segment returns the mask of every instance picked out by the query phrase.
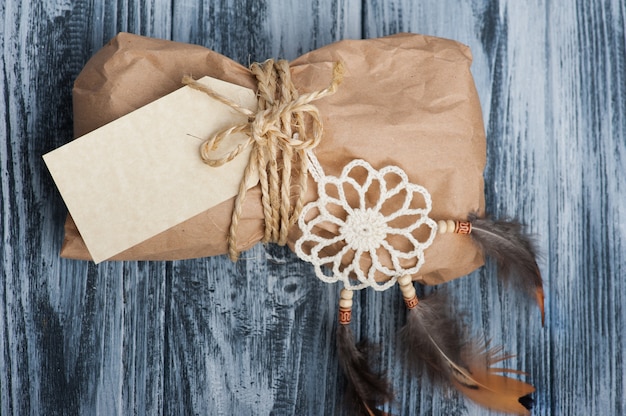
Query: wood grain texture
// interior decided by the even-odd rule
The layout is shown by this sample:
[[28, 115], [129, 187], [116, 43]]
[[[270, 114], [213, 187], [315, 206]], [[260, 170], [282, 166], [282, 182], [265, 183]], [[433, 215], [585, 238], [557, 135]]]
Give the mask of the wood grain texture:
[[[341, 407], [342, 386], [334, 348], [335, 307], [339, 288], [316, 281], [311, 269], [283, 247], [258, 245], [234, 265], [224, 257], [174, 262], [130, 262], [95, 265], [58, 258], [65, 208], [41, 160], [42, 154], [72, 139], [71, 85], [88, 58], [119, 30], [208, 46], [244, 64], [272, 57], [291, 58], [342, 38], [373, 37], [408, 31], [453, 38], [469, 45], [474, 55], [473, 72], [482, 103], [488, 136], [487, 205], [492, 214], [520, 216], [538, 236], [547, 295], [547, 320], [542, 329], [536, 308], [498, 283], [492, 264], [446, 286], [476, 332], [520, 355], [506, 364], [526, 371], [537, 388], [534, 415], [626, 414], [624, 281], [626, 264], [626, 7], [621, 0], [558, 2], [366, 0], [317, 0], [309, 2], [234, 0], [129, 0], [94, 2], [83, 0], [4, 1], [0, 7], [0, 115], [0, 202], [2, 218], [0, 225], [0, 415], [129, 414], [201, 414], [234, 415], [350, 414]], [[399, 396], [389, 410], [402, 415], [486, 415], [487, 411], [420, 380], [409, 379], [398, 358], [396, 333], [405, 320], [399, 292], [382, 293], [362, 292], [356, 298], [354, 329], [358, 336], [382, 343], [378, 358], [389, 371]]]

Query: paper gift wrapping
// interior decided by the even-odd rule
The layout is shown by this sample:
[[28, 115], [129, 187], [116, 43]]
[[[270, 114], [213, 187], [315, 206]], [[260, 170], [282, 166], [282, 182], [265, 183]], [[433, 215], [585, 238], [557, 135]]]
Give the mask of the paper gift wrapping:
[[[321, 116], [324, 130], [323, 138], [314, 151], [326, 174], [338, 176], [346, 165], [356, 159], [362, 159], [378, 169], [391, 164], [403, 169], [411, 182], [426, 187], [432, 198], [431, 218], [465, 220], [470, 212], [484, 212], [483, 170], [485, 163], [485, 137], [480, 104], [470, 71], [471, 55], [469, 48], [454, 41], [413, 34], [398, 35], [368, 40], [344, 40], [305, 54], [289, 63], [294, 84], [301, 93], [324, 89], [330, 82], [334, 63], [341, 62], [345, 69], [342, 83], [336, 93], [315, 102]], [[255, 90], [256, 82], [249, 69], [220, 54], [203, 47], [121, 33], [91, 58], [75, 82], [73, 94], [75, 136], [79, 137], [123, 116], [180, 88], [183, 75], [199, 78], [206, 75]], [[231, 198], [114, 256], [109, 260], [173, 260], [226, 254], [228, 232], [234, 202]], [[469, 273], [483, 263], [482, 253], [469, 239], [443, 233], [437, 237], [425, 252], [425, 262], [413, 279], [425, 284], [438, 284]], [[256, 186], [247, 192], [237, 233], [237, 249], [246, 250], [261, 241], [264, 225], [260, 188]], [[72, 218], [68, 215], [61, 253], [63, 257], [88, 260], [91, 256]], [[304, 202], [316, 201], [318, 192], [311, 179]], [[291, 248], [301, 233], [295, 223], [287, 241]]]

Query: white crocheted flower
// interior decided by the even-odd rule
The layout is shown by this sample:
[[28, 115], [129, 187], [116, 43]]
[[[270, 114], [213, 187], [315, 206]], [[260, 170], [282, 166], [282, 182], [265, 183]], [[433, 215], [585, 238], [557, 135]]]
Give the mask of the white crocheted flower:
[[[428, 217], [432, 203], [429, 193], [423, 187], [410, 183], [405, 172], [396, 166], [390, 166], [377, 170], [364, 160], [354, 160], [345, 167], [340, 177], [325, 176], [315, 158], [312, 173], [318, 184], [318, 200], [305, 206], [299, 218], [298, 224], [303, 234], [295, 243], [295, 252], [300, 258], [313, 264], [317, 277], [326, 282], [342, 281], [345, 287], [354, 290], [370, 286], [377, 290], [384, 290], [393, 285], [400, 275], [412, 275], [418, 272], [424, 261], [424, 250], [430, 246], [436, 234], [437, 223]], [[321, 266], [327, 266], [332, 272], [332, 276], [326, 275]]]

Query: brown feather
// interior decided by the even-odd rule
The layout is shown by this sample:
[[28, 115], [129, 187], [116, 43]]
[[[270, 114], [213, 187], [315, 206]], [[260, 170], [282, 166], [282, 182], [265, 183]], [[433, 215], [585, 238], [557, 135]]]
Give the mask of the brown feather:
[[544, 294], [541, 273], [536, 261], [536, 250], [531, 238], [523, 232], [521, 224], [513, 220], [494, 220], [487, 218], [478, 218], [476, 214], [470, 213], [467, 220], [472, 224], [470, 235], [475, 243], [480, 247], [484, 254], [495, 259], [498, 265], [498, 276], [513, 283], [517, 287], [535, 299], [540, 309], [543, 326], [545, 320], [544, 305]]
[[494, 410], [523, 415], [530, 413], [520, 400], [534, 391], [534, 387], [524, 382], [506, 376], [501, 374], [524, 374], [518, 371], [491, 367], [495, 364], [511, 357], [500, 354], [501, 348], [489, 349], [487, 343], [468, 339], [466, 332], [461, 326], [459, 322], [447, 314], [446, 297], [440, 292], [422, 300], [414, 309], [410, 310], [406, 325], [401, 330], [402, 345], [406, 350], [406, 359], [410, 370], [421, 370], [424, 363], [435, 380], [445, 380], [478, 404]]
[[[504, 374], [524, 374], [517, 370], [502, 368], [495, 368], [491, 365], [508, 358], [495, 356], [492, 350], [476, 351], [480, 344], [476, 342], [473, 347], [463, 353], [462, 360], [466, 363], [465, 368], [461, 367], [458, 372], [454, 372], [452, 381], [456, 388], [473, 401], [485, 407], [504, 412], [515, 414], [526, 415], [530, 414], [527, 408], [521, 403], [520, 399], [534, 392], [534, 387], [522, 381], [505, 376]], [[457, 365], [451, 362], [452, 366]]]
[[385, 414], [377, 408], [394, 398], [390, 384], [384, 374], [371, 370], [369, 359], [373, 348], [364, 342], [355, 345], [354, 337], [348, 325], [340, 325], [337, 330], [337, 341], [339, 362], [348, 381], [345, 394], [346, 405], [353, 410], [355, 415], [374, 416], [381, 416]]

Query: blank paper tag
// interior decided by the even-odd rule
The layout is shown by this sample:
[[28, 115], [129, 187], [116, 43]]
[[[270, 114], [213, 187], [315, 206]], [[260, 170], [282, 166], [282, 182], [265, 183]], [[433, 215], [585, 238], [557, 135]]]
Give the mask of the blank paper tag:
[[[203, 93], [184, 86], [176, 91], [59, 148], [45, 155], [44, 160], [81, 234], [94, 261], [99, 263], [236, 195], [249, 159], [250, 148], [223, 167], [213, 168], [203, 163], [199, 154], [199, 147], [205, 139], [222, 129], [247, 121], [245, 117]], [[252, 90], [212, 78], [206, 77], [198, 80], [216, 92], [251, 110], [256, 110], [256, 97]], [[246, 139], [243, 135], [225, 139], [224, 152], [220, 148], [218, 156]], [[259, 181], [256, 176], [247, 184], [250, 188]]]

